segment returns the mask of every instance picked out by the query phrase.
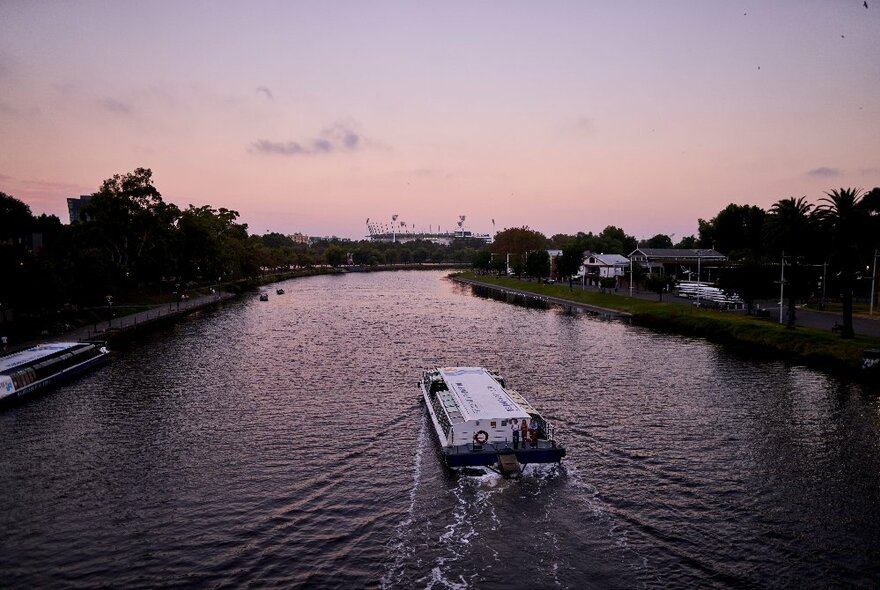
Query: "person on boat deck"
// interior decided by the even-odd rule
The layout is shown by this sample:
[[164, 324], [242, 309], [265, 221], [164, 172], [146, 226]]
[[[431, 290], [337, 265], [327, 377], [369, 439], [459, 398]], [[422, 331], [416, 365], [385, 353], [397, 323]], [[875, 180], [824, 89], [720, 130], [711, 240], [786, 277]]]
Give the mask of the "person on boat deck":
[[521, 438], [523, 447], [525, 447], [528, 435], [528, 424], [525, 418], [520, 421]]
[[537, 446], [537, 426], [536, 421], [534, 417], [532, 417], [529, 422], [528, 427], [528, 431], [531, 444], [532, 448]]
[[512, 434], [513, 448], [518, 450], [519, 444], [520, 432], [519, 428], [518, 419], [514, 418], [510, 420], [510, 426]]

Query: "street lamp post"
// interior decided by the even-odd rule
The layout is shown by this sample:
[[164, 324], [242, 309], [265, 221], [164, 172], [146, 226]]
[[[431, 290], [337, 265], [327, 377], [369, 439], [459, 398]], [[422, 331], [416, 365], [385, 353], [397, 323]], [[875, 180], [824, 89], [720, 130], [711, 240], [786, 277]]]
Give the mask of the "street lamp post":
[[781, 260], [781, 268], [780, 289], [779, 312], [779, 323], [782, 324], [783, 322], [783, 313], [784, 291], [784, 252], [783, 250]]
[[875, 284], [877, 272], [877, 266], [878, 250], [875, 248], [873, 260], [872, 280], [871, 285], [871, 291], [869, 312], [869, 316], [873, 316], [874, 300], [875, 288]]
[[[634, 270], [633, 259], [630, 255], [630, 272], [629, 283], [630, 297], [634, 296], [633, 295], [633, 286]], [[586, 269], [585, 267], [584, 276], [586, 273]]]
[[700, 307], [701, 299], [702, 288], [701, 279], [701, 253], [698, 249], [697, 253], [698, 257], [698, 265], [697, 288], [697, 307]]

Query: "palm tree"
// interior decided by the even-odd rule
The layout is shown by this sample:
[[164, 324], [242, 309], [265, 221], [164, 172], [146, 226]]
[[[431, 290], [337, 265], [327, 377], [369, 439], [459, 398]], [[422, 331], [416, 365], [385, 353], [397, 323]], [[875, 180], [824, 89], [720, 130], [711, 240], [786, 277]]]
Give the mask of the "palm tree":
[[825, 193], [825, 197], [821, 198], [816, 213], [823, 227], [831, 237], [832, 259], [840, 270], [843, 311], [843, 323], [841, 331], [841, 338], [854, 338], [852, 318], [853, 289], [856, 272], [859, 266], [859, 249], [860, 241], [865, 239], [870, 217], [867, 207], [862, 204], [862, 189], [842, 188]]
[[797, 297], [798, 273], [798, 257], [804, 254], [811, 237], [814, 232], [814, 224], [810, 213], [813, 206], [806, 202], [805, 196], [797, 199], [791, 197], [776, 202], [771, 208], [766, 218], [765, 227], [769, 243], [773, 245], [779, 251], [788, 255], [791, 261], [789, 275], [787, 328], [795, 328], [795, 308]]

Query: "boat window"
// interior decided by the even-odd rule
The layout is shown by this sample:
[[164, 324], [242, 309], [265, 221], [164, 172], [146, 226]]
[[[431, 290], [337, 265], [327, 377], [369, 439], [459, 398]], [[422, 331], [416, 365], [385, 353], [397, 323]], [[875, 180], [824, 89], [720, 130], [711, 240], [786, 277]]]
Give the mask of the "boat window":
[[491, 421], [490, 423], [490, 427], [493, 428], [497, 428], [497, 422], [495, 421]]

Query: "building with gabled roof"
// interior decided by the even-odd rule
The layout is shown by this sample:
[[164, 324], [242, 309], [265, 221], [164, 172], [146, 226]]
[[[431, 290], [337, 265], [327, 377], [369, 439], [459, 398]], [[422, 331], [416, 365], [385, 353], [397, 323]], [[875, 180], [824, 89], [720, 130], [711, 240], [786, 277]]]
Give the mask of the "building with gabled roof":
[[642, 268], [650, 274], [656, 274], [669, 275], [677, 277], [684, 275], [691, 280], [699, 280], [708, 272], [708, 280], [712, 280], [712, 272], [727, 261], [727, 257], [714, 249], [652, 248], [637, 248], [628, 256], [632, 261], [639, 264]]
[[586, 284], [597, 284], [601, 278], [624, 277], [631, 263], [628, 257], [618, 254], [606, 254], [602, 253], [598, 254], [587, 251], [584, 255], [583, 263], [579, 271], [580, 276], [582, 277]]

